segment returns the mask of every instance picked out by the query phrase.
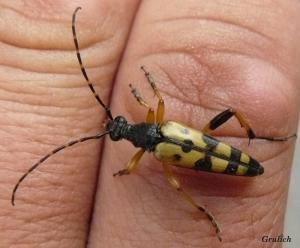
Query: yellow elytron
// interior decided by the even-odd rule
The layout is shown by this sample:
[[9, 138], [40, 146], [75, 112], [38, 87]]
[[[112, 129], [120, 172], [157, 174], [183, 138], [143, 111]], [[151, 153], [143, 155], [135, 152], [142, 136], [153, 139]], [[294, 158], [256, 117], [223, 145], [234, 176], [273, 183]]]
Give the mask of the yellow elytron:
[[243, 152], [215, 139], [210, 136], [206, 135], [199, 131], [173, 121], [166, 121], [161, 127], [161, 133], [168, 138], [167, 141], [157, 144], [154, 151], [154, 156], [159, 160], [171, 163], [174, 165], [187, 168], [191, 168], [197, 170], [202, 170], [219, 173], [223, 173], [242, 176], [255, 176], [263, 173], [263, 167], [255, 160]]
[[93, 86], [89, 79], [82, 62], [75, 30], [75, 20], [76, 14], [80, 7], [73, 12], [72, 25], [73, 36], [77, 55], [82, 73], [95, 97], [99, 104], [104, 108], [109, 119], [104, 132], [91, 136], [87, 136], [70, 142], [57, 148], [42, 158], [35, 164], [22, 176], [14, 187], [11, 201], [14, 206], [15, 194], [20, 184], [27, 176], [31, 172], [52, 155], [66, 148], [74, 145], [78, 143], [93, 139], [99, 139], [108, 134], [113, 141], [118, 141], [122, 139], [128, 140], [135, 146], [140, 148], [128, 163], [126, 168], [115, 173], [114, 176], [120, 176], [131, 173], [137, 166], [140, 159], [146, 150], [148, 152], [153, 152], [155, 157], [162, 162], [164, 172], [169, 183], [184, 196], [186, 200], [199, 210], [205, 213], [210, 220], [220, 241], [221, 242], [220, 229], [213, 215], [204, 207], [196, 203], [182, 188], [179, 181], [173, 174], [169, 165], [175, 165], [181, 167], [210, 172], [241, 176], [256, 176], [262, 174], [264, 171], [263, 167], [257, 161], [241, 151], [215, 139], [209, 135], [213, 131], [233, 116], [237, 118], [241, 125], [246, 129], [249, 139], [258, 138], [273, 141], [284, 141], [297, 135], [282, 138], [264, 137], [256, 136], [250, 127], [240, 114], [232, 109], [228, 109], [218, 115], [214, 118], [200, 131], [191, 128], [173, 121], [164, 121], [164, 101], [153, 79], [149, 73], [143, 66], [141, 68], [144, 72], [147, 79], [155, 94], [158, 98], [158, 105], [156, 113], [142, 97], [135, 88], [131, 85], [132, 93], [136, 99], [140, 104], [148, 109], [148, 113], [145, 122], [136, 124], [129, 124], [125, 118], [121, 116], [113, 117], [109, 108], [103, 103], [101, 99], [95, 91]]

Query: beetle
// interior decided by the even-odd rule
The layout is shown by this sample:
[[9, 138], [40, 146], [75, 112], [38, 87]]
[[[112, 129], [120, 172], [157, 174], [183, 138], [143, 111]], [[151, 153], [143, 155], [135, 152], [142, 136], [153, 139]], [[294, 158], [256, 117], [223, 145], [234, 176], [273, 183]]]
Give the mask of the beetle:
[[63, 149], [88, 140], [99, 139], [109, 134], [111, 141], [119, 141], [123, 139], [127, 140], [139, 149], [127, 164], [126, 168], [113, 174], [113, 176], [129, 175], [137, 166], [141, 158], [145, 152], [153, 153], [155, 158], [162, 162], [163, 169], [166, 177], [171, 186], [175, 188], [188, 202], [199, 210], [204, 212], [214, 227], [217, 237], [221, 242], [220, 230], [219, 226], [213, 215], [203, 206], [196, 203], [193, 199], [181, 186], [179, 181], [173, 174], [171, 170], [170, 165], [202, 171], [238, 176], [242, 176], [251, 177], [260, 175], [264, 173], [264, 167], [255, 159], [242, 151], [216, 139], [211, 136], [211, 132], [219, 127], [232, 117], [236, 117], [240, 124], [246, 130], [249, 140], [249, 144], [251, 139], [261, 139], [271, 141], [286, 141], [291, 138], [296, 136], [296, 134], [286, 137], [271, 137], [257, 136], [246, 121], [239, 112], [231, 108], [227, 109], [216, 116], [200, 131], [174, 121], [164, 121], [165, 104], [162, 97], [151, 74], [142, 65], [141, 68], [158, 101], [156, 112], [142, 97], [138, 91], [130, 83], [131, 92], [139, 104], [148, 109], [147, 116], [145, 122], [134, 124], [128, 123], [125, 117], [121, 116], [113, 117], [109, 107], [105, 105], [95, 90], [93, 85], [90, 80], [83, 65], [79, 49], [79, 45], [76, 33], [75, 24], [76, 14], [82, 7], [77, 7], [73, 13], [72, 20], [72, 31], [76, 53], [82, 74], [95, 98], [105, 111], [108, 118], [108, 121], [103, 132], [98, 134], [77, 139], [58, 147], [43, 157], [26, 172], [18, 181], [13, 190], [11, 200], [13, 206], [15, 203], [15, 194], [20, 184], [29, 174], [50, 157]]

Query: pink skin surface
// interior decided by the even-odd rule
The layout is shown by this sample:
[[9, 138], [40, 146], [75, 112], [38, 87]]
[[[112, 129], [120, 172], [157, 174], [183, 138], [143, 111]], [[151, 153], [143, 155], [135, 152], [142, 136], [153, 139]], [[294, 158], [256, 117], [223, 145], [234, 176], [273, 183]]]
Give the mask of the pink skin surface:
[[52, 149], [71, 140], [100, 132], [106, 115], [95, 100], [81, 74], [75, 53], [71, 29], [72, 14], [77, 5], [82, 7], [77, 16], [77, 30], [84, 63], [98, 93], [111, 106], [113, 115], [123, 115], [131, 122], [143, 122], [147, 110], [138, 105], [130, 92], [128, 84], [133, 83], [153, 107], [157, 102], [139, 67], [144, 64], [156, 80], [166, 104], [166, 119], [179, 121], [199, 130], [218, 113], [231, 106], [243, 115], [259, 136], [286, 136], [296, 132], [300, 102], [299, 72], [300, 56], [300, 4], [298, 0], [253, 1], [192, 1], [168, 0], [138, 2], [133, 0], [47, 1], [1, 1], [0, 7], [1, 44], [0, 89], [1, 128], [0, 153], [0, 247], [103, 247], [107, 248], [156, 247], [188, 248], [197, 247], [281, 247], [281, 244], [261, 243], [262, 235], [276, 236], [282, 233], [290, 170], [294, 147], [294, 140], [282, 143], [254, 139], [249, 147], [245, 132], [234, 118], [214, 133], [216, 137], [243, 150], [259, 160], [265, 168], [265, 174], [255, 178], [245, 178], [174, 169], [185, 190], [199, 203], [203, 204], [214, 214], [222, 230], [223, 243], [218, 241], [207, 218], [184, 201], [165, 179], [159, 161], [145, 153], [136, 172], [129, 176], [113, 178], [112, 173], [124, 168], [136, 150], [126, 141], [116, 143], [109, 140], [91, 141], [69, 148], [47, 160], [22, 183], [16, 195], [16, 207], [10, 205], [11, 192], [16, 182], [28, 168]]

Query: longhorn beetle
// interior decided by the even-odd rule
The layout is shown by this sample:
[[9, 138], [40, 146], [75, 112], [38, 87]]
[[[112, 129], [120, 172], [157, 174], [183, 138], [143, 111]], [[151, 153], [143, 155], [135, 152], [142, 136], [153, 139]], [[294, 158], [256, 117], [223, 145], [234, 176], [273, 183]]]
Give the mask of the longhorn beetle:
[[70, 142], [55, 149], [43, 157], [26, 172], [18, 181], [13, 190], [11, 202], [14, 206], [15, 195], [20, 183], [34, 170], [47, 159], [56, 153], [66, 148], [85, 141], [95, 139], [99, 139], [108, 134], [113, 141], [118, 141], [124, 139], [130, 141], [133, 145], [139, 149], [127, 164], [126, 168], [117, 172], [112, 176], [119, 176], [130, 174], [137, 166], [142, 156], [145, 152], [152, 152], [157, 159], [162, 162], [163, 169], [166, 177], [171, 186], [175, 188], [187, 201], [199, 210], [204, 212], [214, 227], [217, 237], [221, 242], [220, 229], [213, 215], [203, 206], [197, 204], [189, 194], [184, 191], [178, 180], [173, 174], [170, 168], [170, 164], [180, 167], [209, 172], [220, 173], [237, 176], [256, 176], [264, 173], [264, 169], [259, 162], [245, 153], [210, 136], [211, 132], [220, 126], [232, 117], [236, 117], [242, 127], [246, 129], [249, 140], [254, 139], [261, 139], [271, 141], [287, 141], [289, 138], [296, 137], [296, 134], [286, 137], [270, 137], [256, 136], [255, 134], [243, 117], [238, 112], [231, 108], [224, 111], [215, 117], [200, 131], [194, 129], [174, 121], [164, 121], [164, 101], [159, 91], [153, 78], [143, 65], [141, 68], [147, 80], [158, 99], [158, 104], [156, 113], [133, 86], [129, 84], [132, 94], [140, 105], [148, 109], [148, 113], [145, 122], [135, 124], [131, 124], [122, 116], [113, 117], [109, 107], [105, 105], [95, 90], [84, 68], [79, 50], [79, 46], [75, 28], [75, 22], [76, 14], [82, 7], [77, 7], [74, 12], [72, 18], [72, 29], [77, 58], [84, 78], [97, 101], [104, 109], [109, 119], [103, 132], [92, 136], [87, 136]]

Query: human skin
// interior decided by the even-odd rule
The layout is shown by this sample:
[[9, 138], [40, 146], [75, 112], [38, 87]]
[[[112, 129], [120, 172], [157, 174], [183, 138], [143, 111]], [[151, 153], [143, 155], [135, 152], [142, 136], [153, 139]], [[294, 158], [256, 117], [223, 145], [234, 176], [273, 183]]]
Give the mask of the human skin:
[[185, 190], [199, 203], [203, 204], [213, 213], [220, 225], [223, 242], [219, 242], [208, 219], [182, 199], [166, 180], [159, 162], [146, 153], [137, 170], [130, 176], [112, 177], [113, 173], [124, 168], [136, 150], [132, 145], [125, 141], [113, 142], [107, 137], [101, 141], [90, 141], [67, 149], [52, 157], [26, 178], [18, 190], [14, 208], [10, 203], [12, 189], [20, 177], [40, 158], [58, 146], [74, 139], [102, 131], [105, 113], [95, 100], [81, 74], [75, 52], [71, 30], [71, 16], [77, 6], [83, 7], [77, 16], [77, 29], [82, 55], [87, 71], [103, 101], [110, 105], [114, 116], [122, 115], [132, 122], [143, 122], [147, 110], [136, 103], [127, 85], [132, 82], [152, 106], [156, 106], [156, 100], [139, 67], [144, 64], [155, 78], [166, 104], [165, 119], [176, 120], [199, 130], [217, 114], [231, 106], [242, 114], [258, 135], [280, 137], [295, 133], [299, 114], [300, 50], [299, 21], [300, 5], [298, 0], [256, 1], [143, 1], [91, 0], [87, 2], [55, 1], [17, 1], [1, 1], [1, 45], [0, 102], [1, 106], [0, 227], [0, 247], [85, 247], [88, 241], [88, 247], [231, 247], [280, 247], [281, 244], [261, 243], [263, 235], [276, 236], [282, 233], [290, 170], [295, 143], [293, 139], [286, 142], [272, 142], [254, 139], [249, 147], [245, 132], [234, 119], [213, 133], [215, 136], [250, 154], [259, 160], [265, 168], [265, 174], [254, 178], [244, 178], [178, 169], [173, 169]]

